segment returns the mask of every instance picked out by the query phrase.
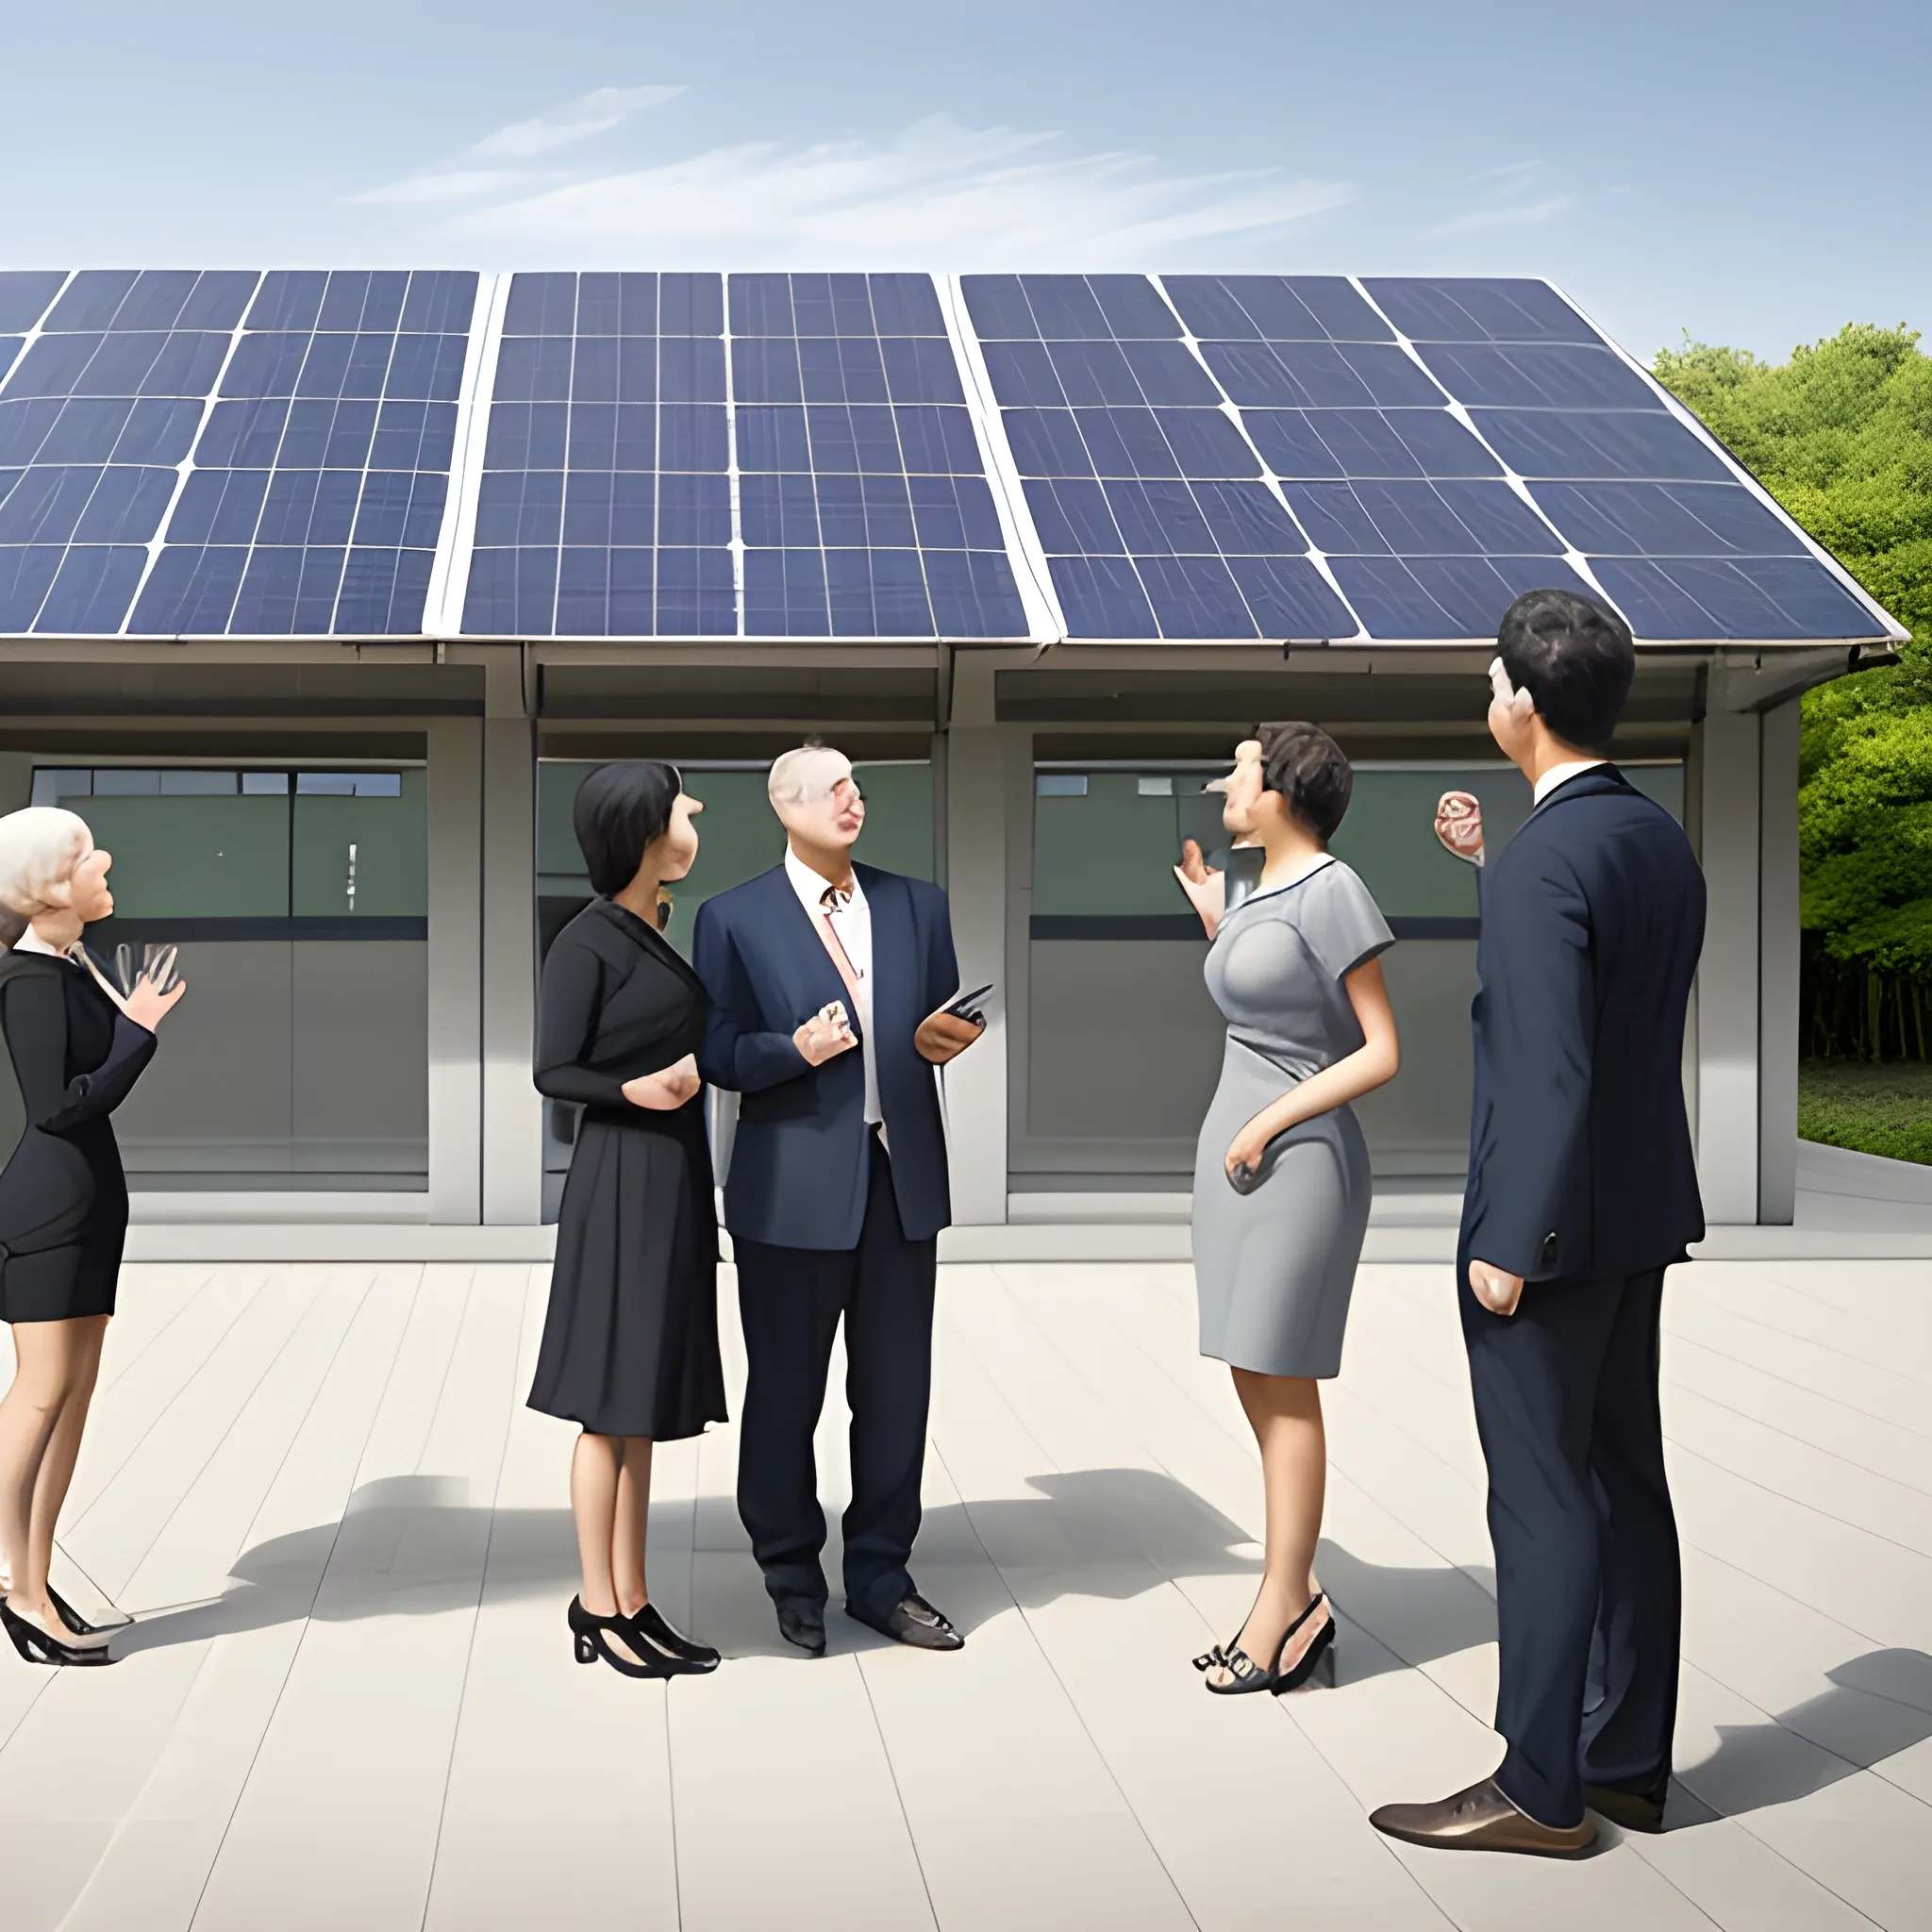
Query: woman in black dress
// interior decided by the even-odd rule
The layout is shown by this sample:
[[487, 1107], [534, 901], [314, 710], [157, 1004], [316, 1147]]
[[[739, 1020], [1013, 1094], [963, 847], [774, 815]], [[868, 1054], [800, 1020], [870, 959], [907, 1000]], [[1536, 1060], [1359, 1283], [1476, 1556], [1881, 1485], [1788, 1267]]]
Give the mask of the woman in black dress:
[[528, 1406], [580, 1424], [570, 1486], [583, 1577], [568, 1614], [578, 1662], [603, 1658], [628, 1675], [666, 1675], [714, 1669], [719, 1653], [681, 1637], [650, 1603], [644, 1573], [652, 1441], [691, 1437], [726, 1417], [716, 1324], [717, 1238], [712, 1173], [695, 1057], [708, 1004], [700, 981], [658, 931], [660, 887], [686, 875], [697, 853], [696, 801], [685, 795], [675, 768], [658, 761], [634, 761], [597, 768], [579, 788], [573, 821], [597, 898], [558, 934], [543, 965], [534, 1076], [541, 1094], [583, 1107], [562, 1200], [547, 1317]]
[[79, 944], [83, 926], [114, 909], [106, 880], [111, 856], [95, 847], [86, 824], [70, 812], [39, 807], [0, 818], [0, 898], [31, 911], [31, 924], [8, 921], [11, 947], [0, 959], [0, 1022], [22, 1097], [26, 1124], [0, 1176], [0, 1315], [12, 1328], [17, 1370], [0, 1407], [0, 1542], [11, 1563], [0, 1621], [23, 1658], [48, 1664], [107, 1663], [109, 1637], [127, 1618], [90, 1625], [51, 1589], [48, 1578], [57, 1523], [75, 1464], [115, 1296], [129, 1208], [125, 1178], [109, 1117], [154, 1055], [156, 1026], [186, 989], [180, 984], [162, 994], [145, 977], [123, 999], [94, 973]]

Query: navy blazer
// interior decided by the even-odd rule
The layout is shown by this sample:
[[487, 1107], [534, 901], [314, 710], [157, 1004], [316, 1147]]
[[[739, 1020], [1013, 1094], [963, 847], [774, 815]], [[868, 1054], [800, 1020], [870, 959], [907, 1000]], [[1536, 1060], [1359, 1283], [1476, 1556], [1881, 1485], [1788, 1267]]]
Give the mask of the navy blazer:
[[1473, 1257], [1531, 1280], [1592, 1280], [1633, 1274], [1677, 1260], [1705, 1229], [1683, 1092], [1682, 1057], [1687, 1004], [1705, 933], [1706, 883], [1682, 827], [1610, 766], [1597, 766], [1561, 784], [1545, 798], [1482, 878], [1471, 1158], [1458, 1247], [1458, 1280]]
[[[711, 1001], [698, 1063], [707, 1082], [742, 1095], [725, 1190], [725, 1223], [733, 1235], [770, 1244], [834, 1251], [856, 1248], [864, 1218], [870, 1168], [862, 1051], [853, 1048], [812, 1069], [792, 1042], [794, 1030], [834, 999], [850, 1006], [845, 987], [781, 865], [701, 905], [693, 937], [693, 962]], [[951, 1221], [947, 1158], [935, 1068], [914, 1048], [919, 1024], [959, 990], [946, 895], [929, 883], [858, 864], [872, 924], [874, 1057], [900, 1222], [907, 1240], [930, 1240]]]

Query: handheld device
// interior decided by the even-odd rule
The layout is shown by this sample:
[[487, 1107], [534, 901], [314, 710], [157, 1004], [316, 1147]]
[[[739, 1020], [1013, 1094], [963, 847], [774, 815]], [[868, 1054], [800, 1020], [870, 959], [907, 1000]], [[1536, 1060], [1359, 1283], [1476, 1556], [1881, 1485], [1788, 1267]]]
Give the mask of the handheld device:
[[958, 1017], [971, 1019], [974, 1017], [979, 1002], [993, 991], [993, 983], [990, 982], [971, 991], [959, 993], [941, 1009], [944, 1013]]

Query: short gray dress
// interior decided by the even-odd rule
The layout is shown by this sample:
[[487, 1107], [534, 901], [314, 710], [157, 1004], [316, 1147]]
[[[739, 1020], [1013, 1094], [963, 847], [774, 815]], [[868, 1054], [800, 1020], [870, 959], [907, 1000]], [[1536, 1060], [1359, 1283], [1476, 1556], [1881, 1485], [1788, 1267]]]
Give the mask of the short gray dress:
[[1241, 1127], [1297, 1082], [1333, 1064], [1364, 1044], [1342, 979], [1392, 943], [1393, 935], [1367, 888], [1347, 865], [1331, 858], [1291, 885], [1257, 891], [1223, 919], [1206, 963], [1206, 985], [1228, 1024], [1223, 1075], [1200, 1133], [1194, 1179], [1192, 1238], [1203, 1354], [1257, 1374], [1317, 1377], [1339, 1374], [1348, 1305], [1369, 1216], [1372, 1189], [1369, 1154], [1354, 1112], [1346, 1105], [1303, 1122], [1270, 1143], [1259, 1187], [1243, 1197], [1225, 1176], [1225, 1153]]

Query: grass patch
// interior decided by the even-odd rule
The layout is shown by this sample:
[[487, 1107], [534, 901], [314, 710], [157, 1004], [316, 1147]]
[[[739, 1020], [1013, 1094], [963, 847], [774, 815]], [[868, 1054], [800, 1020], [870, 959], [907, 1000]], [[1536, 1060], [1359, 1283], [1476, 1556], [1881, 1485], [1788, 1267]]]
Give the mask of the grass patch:
[[1798, 1132], [1802, 1139], [1889, 1158], [1932, 1165], [1932, 1063], [1805, 1059], [1798, 1066]]

